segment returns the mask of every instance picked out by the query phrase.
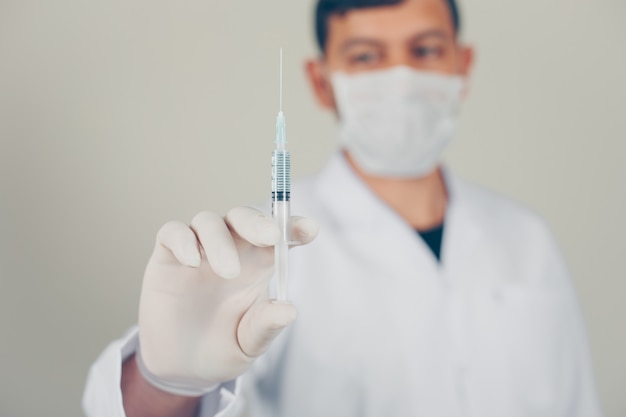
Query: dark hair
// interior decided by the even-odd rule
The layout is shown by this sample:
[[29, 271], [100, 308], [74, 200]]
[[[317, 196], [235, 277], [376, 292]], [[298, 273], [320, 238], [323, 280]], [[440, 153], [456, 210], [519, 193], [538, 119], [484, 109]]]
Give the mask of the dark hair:
[[[315, 11], [315, 29], [317, 42], [321, 52], [325, 52], [326, 43], [328, 34], [328, 19], [333, 15], [342, 15], [353, 9], [358, 9], [394, 5], [404, 2], [404, 0], [318, 0]], [[454, 28], [457, 34], [460, 30], [460, 18], [459, 11], [456, 0], [445, 0], [450, 9]]]

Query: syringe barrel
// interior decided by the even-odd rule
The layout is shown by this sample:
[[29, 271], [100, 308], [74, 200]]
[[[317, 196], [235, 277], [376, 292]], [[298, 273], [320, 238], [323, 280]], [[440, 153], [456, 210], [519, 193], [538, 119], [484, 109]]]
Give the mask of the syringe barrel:
[[289, 227], [290, 213], [290, 203], [287, 201], [273, 201], [272, 206], [272, 216], [275, 220], [281, 232], [281, 242], [287, 243], [290, 242], [290, 231]]
[[288, 150], [274, 150], [272, 154], [272, 213], [273, 217], [277, 222], [281, 230], [282, 236], [282, 242], [290, 242], [288, 223], [290, 218], [290, 210], [289, 206], [290, 196], [290, 155]]
[[290, 187], [291, 183], [290, 178], [290, 153], [286, 150], [274, 150], [272, 154], [272, 202], [281, 201], [290, 201]]
[[289, 260], [288, 256], [289, 246], [287, 243], [280, 243], [274, 247], [275, 253], [276, 283], [276, 302], [288, 302], [287, 294], [289, 265]]
[[287, 302], [288, 257], [288, 253], [290, 241], [290, 176], [290, 155], [288, 151], [284, 149], [278, 149], [273, 151], [272, 156], [272, 215], [281, 232], [281, 239], [279, 243], [275, 245], [275, 263], [277, 279], [277, 302]]
[[277, 289], [276, 295], [278, 302], [287, 302], [287, 285], [289, 269], [288, 265], [289, 263], [288, 257], [289, 245], [291, 240], [290, 231], [290, 207], [289, 196], [290, 194], [288, 182], [286, 188], [279, 187], [272, 193], [273, 197], [272, 206], [272, 215], [281, 233], [281, 240], [274, 246], [275, 255], [276, 281]]

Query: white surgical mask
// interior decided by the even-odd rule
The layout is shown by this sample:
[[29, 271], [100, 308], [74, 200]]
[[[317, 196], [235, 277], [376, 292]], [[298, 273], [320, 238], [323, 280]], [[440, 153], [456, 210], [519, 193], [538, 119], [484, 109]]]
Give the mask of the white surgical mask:
[[407, 67], [395, 67], [385, 70], [365, 72], [352, 75], [339, 72], [332, 74], [331, 78], [340, 117], [339, 135], [341, 144], [364, 171], [376, 176], [407, 178], [425, 176], [434, 170], [440, 161], [444, 149], [455, 135], [458, 114], [464, 82], [462, 77], [420, 71]]

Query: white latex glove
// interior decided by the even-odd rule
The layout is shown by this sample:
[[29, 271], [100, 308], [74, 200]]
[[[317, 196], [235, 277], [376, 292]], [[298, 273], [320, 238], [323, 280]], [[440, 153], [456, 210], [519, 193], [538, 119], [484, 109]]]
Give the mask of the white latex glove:
[[[219, 383], [230, 380], [242, 374], [257, 356], [264, 352], [270, 343], [297, 315], [295, 307], [288, 303], [276, 303], [268, 299], [268, 287], [274, 268], [273, 246], [280, 238], [280, 231], [272, 219], [252, 208], [240, 207], [231, 210], [225, 218], [209, 212], [201, 212], [193, 219], [190, 227], [180, 222], [169, 222], [160, 229], [154, 251], [145, 271], [139, 309], [139, 333], [140, 345], [137, 356], [139, 368], [146, 379], [160, 389], [179, 395], [200, 396], [214, 389]], [[310, 219], [291, 217], [291, 238], [304, 244], [314, 239], [318, 230], [317, 223]]]

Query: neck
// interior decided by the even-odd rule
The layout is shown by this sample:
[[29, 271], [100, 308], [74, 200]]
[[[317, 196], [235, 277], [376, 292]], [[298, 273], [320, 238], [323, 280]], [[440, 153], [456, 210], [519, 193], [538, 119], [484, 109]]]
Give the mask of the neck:
[[409, 225], [418, 230], [428, 230], [441, 224], [444, 220], [448, 197], [446, 187], [440, 169], [436, 170], [424, 177], [416, 178], [390, 178], [373, 176], [365, 172], [356, 164], [348, 153], [344, 153], [349, 164], [354, 171], [369, 188], [382, 200], [401, 216]]

